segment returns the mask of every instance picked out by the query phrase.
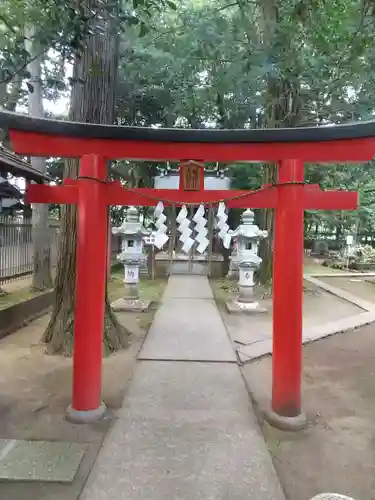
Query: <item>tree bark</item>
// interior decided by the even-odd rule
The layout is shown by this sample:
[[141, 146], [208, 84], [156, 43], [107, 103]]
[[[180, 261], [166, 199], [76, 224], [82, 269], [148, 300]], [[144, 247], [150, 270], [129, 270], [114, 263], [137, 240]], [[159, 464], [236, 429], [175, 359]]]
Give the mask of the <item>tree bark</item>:
[[[260, 255], [262, 259], [262, 263], [259, 270], [258, 277], [261, 284], [268, 285], [272, 282], [273, 266], [273, 233], [274, 209], [262, 209], [260, 214], [261, 226], [268, 231], [268, 238], [260, 241]], [[272, 45], [274, 41], [277, 25], [278, 11], [277, 0], [259, 0], [261, 28], [261, 41], [268, 58], [272, 58]], [[272, 79], [269, 75], [265, 102], [265, 106], [264, 127], [275, 127], [275, 121], [273, 116], [274, 112], [274, 107], [269, 105], [278, 97], [273, 95], [271, 83]], [[265, 164], [263, 168], [263, 184], [271, 184], [275, 183], [277, 173], [275, 164]]]
[[[115, 92], [118, 68], [118, 38], [111, 26], [109, 1], [89, 0], [86, 4], [94, 21], [92, 28], [93, 35], [87, 40], [81, 54], [77, 55], [74, 66], [69, 120], [92, 123], [113, 124], [115, 120]], [[63, 207], [61, 225], [62, 229], [59, 247], [58, 266], [56, 281], [56, 294], [51, 319], [42, 340], [48, 344], [48, 352], [71, 355], [73, 346], [74, 308], [76, 264], [77, 218], [77, 206], [68, 205]], [[123, 347], [127, 347], [129, 331], [120, 325], [111, 308], [106, 290], [105, 305], [105, 322], [103, 339], [104, 345], [104, 353], [108, 354]], [[65, 164], [64, 177], [77, 178], [79, 165], [77, 160], [67, 160]]]
[[[264, 115], [264, 126], [268, 128], [289, 127], [297, 126], [300, 120], [301, 107], [298, 71], [298, 57], [294, 58], [294, 67], [292, 71], [287, 67], [281, 69], [277, 75], [270, 73], [267, 78], [267, 86], [264, 103], [265, 108]], [[285, 44], [285, 40], [278, 32], [278, 27], [280, 23], [280, 16], [279, 9], [281, 0], [258, 0], [261, 13], [262, 29], [262, 41], [269, 63], [279, 58], [275, 48]], [[262, 209], [261, 214], [262, 228], [267, 230], [269, 234], [268, 238], [262, 241], [260, 245], [260, 255], [262, 259], [262, 264], [259, 271], [259, 279], [262, 284], [267, 286], [272, 282], [273, 268], [273, 243], [274, 209]], [[263, 170], [263, 184], [273, 184], [277, 182], [277, 166], [273, 164], [265, 164]]]
[[[51, 254], [49, 228], [49, 206], [45, 204], [32, 205], [33, 257], [33, 261], [32, 290], [42, 291], [53, 287], [51, 272]], [[39, 118], [43, 117], [44, 113], [43, 109], [42, 96], [41, 67], [42, 57], [35, 57], [38, 53], [38, 49], [34, 34], [35, 30], [33, 26], [26, 26], [25, 31], [25, 49], [29, 54], [31, 62], [27, 66], [30, 76], [28, 83], [28, 111], [30, 115]], [[33, 167], [42, 173], [46, 173], [46, 162], [44, 158], [39, 158], [31, 157], [30, 162]]]

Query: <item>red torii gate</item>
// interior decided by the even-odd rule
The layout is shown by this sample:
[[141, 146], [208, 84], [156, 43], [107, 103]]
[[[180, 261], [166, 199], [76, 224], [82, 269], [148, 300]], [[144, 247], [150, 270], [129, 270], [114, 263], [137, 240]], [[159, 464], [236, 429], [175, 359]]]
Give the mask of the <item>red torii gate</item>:
[[[166, 199], [178, 205], [207, 203], [213, 205], [225, 199], [229, 208], [275, 208], [273, 303], [273, 368], [272, 409], [268, 415], [271, 422], [283, 428], [303, 426], [305, 422], [301, 407], [302, 308], [303, 296], [303, 214], [305, 209], [356, 209], [358, 193], [338, 191], [321, 191], [318, 185], [304, 185], [304, 162], [364, 162], [372, 159], [375, 151], [375, 122], [370, 122], [331, 127], [315, 127], [295, 129], [225, 130], [206, 130], [156, 129], [94, 125], [33, 118], [18, 114], [0, 111], [0, 127], [9, 128], [12, 145], [17, 153], [37, 156], [80, 157], [79, 179], [67, 179], [61, 186], [31, 185], [27, 191], [27, 201], [34, 203], [78, 204], [77, 266], [73, 366], [73, 396], [69, 416], [76, 421], [88, 421], [100, 418], [105, 408], [101, 400], [102, 345], [106, 268], [107, 205], [156, 205], [158, 199]], [[204, 191], [203, 181], [198, 191], [186, 191], [181, 181], [179, 190], [124, 189], [119, 182], [107, 181], [107, 160], [115, 158], [154, 160], [178, 160], [193, 157], [201, 162], [270, 161], [278, 164], [278, 183], [255, 192], [247, 191]]]

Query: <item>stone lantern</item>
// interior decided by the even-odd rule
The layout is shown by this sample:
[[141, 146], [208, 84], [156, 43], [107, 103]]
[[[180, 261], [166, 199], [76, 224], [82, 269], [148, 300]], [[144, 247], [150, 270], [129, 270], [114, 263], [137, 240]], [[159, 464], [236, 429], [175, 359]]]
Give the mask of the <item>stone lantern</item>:
[[241, 215], [241, 223], [236, 230], [231, 233], [232, 238], [237, 241], [237, 249], [236, 254], [231, 257], [233, 261], [234, 266], [238, 266], [239, 272], [239, 295], [237, 299], [227, 304], [229, 312], [265, 312], [254, 299], [254, 273], [259, 267], [262, 261], [258, 254], [259, 252], [259, 241], [267, 237], [269, 232], [260, 229], [254, 222], [254, 213], [248, 209]]
[[117, 260], [121, 261], [124, 265], [124, 276], [125, 292], [124, 297], [115, 301], [112, 305], [115, 310], [119, 311], [146, 310], [150, 304], [150, 301], [140, 300], [139, 295], [140, 267], [145, 262], [146, 257], [143, 252], [144, 246], [144, 237], [149, 236], [151, 232], [145, 229], [143, 225], [140, 221], [138, 211], [136, 207], [129, 207], [126, 215], [126, 219], [120, 227], [112, 229], [113, 234], [118, 234], [122, 235], [122, 252], [117, 256]]

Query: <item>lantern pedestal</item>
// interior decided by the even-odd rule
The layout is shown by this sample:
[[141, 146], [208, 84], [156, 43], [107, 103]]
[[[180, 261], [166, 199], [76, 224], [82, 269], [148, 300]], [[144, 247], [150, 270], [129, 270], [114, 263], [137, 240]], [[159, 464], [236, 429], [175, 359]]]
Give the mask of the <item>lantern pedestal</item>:
[[240, 293], [237, 301], [242, 303], [249, 304], [258, 304], [254, 300], [254, 270], [255, 272], [254, 266], [250, 263], [243, 262], [239, 266], [239, 291]]
[[140, 299], [139, 294], [139, 278], [141, 262], [141, 259], [133, 259], [128, 259], [124, 260], [124, 264], [125, 276], [124, 280], [125, 288], [123, 297], [112, 302], [111, 306], [115, 312], [127, 311], [128, 312], [142, 312], [147, 310], [153, 301]]
[[125, 260], [124, 263], [125, 279], [124, 277], [125, 291], [124, 297], [129, 300], [139, 300], [139, 274], [141, 262], [140, 259], [134, 259], [132, 260]]
[[235, 314], [236, 313], [246, 313], [250, 314], [267, 312], [267, 309], [263, 308], [254, 298], [254, 273], [256, 268], [252, 262], [243, 262], [239, 264], [239, 296], [234, 300], [228, 301], [226, 305], [229, 313]]

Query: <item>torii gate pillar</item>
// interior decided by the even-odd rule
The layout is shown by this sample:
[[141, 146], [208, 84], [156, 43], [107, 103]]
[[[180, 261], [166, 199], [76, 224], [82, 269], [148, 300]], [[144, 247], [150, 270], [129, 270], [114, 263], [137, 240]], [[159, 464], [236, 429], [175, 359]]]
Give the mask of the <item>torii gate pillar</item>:
[[302, 160], [281, 160], [278, 170], [278, 204], [275, 213], [273, 287], [273, 359], [272, 382], [272, 409], [267, 415], [268, 420], [279, 428], [294, 430], [305, 427], [307, 419], [301, 409], [302, 348], [303, 288], [303, 249], [304, 227], [303, 223], [304, 211], [303, 193], [304, 189], [304, 166]]
[[105, 413], [106, 407], [101, 401], [102, 367], [102, 353], [104, 322], [106, 275], [107, 269], [107, 235], [108, 211], [105, 196], [105, 185], [102, 181], [106, 180], [107, 172], [107, 160], [99, 155], [85, 155], [80, 160], [80, 167], [77, 245], [76, 282], [74, 325], [73, 376], [72, 405], [68, 408], [67, 417], [71, 422], [85, 422], [96, 421]]

